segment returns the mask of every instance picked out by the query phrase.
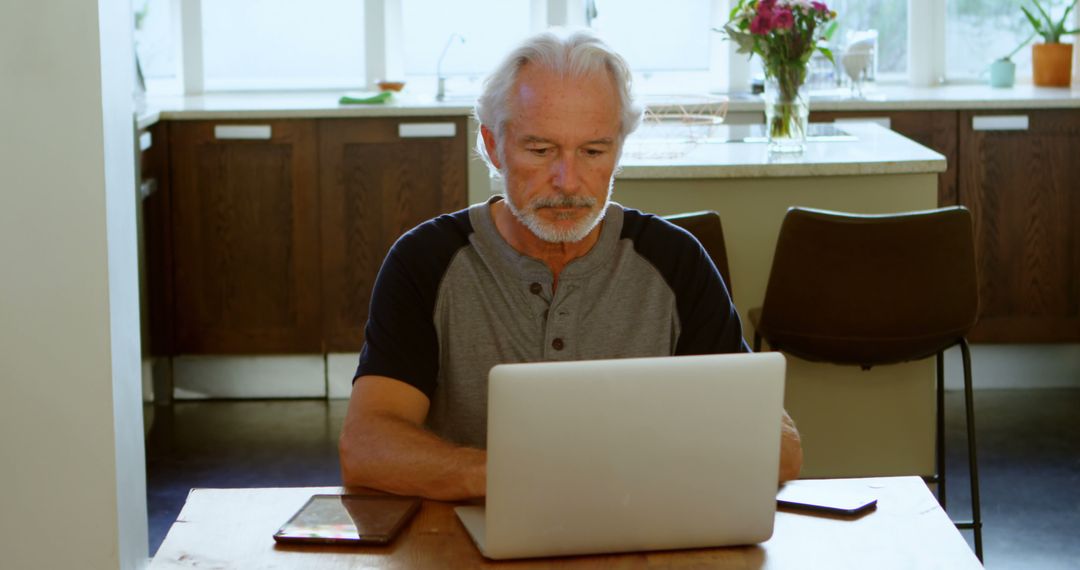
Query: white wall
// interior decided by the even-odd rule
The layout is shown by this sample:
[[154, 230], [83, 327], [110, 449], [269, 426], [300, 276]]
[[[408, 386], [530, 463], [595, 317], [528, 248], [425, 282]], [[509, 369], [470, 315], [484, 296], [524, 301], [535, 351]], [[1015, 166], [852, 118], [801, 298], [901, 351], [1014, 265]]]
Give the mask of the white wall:
[[145, 486], [139, 369], [140, 363], [134, 209], [135, 205], [131, 87], [130, 6], [128, 0], [51, 0], [47, 2], [8, 2], [0, 5], [0, 287], [0, 453], [5, 466], [1, 476], [4, 509], [0, 509], [0, 550], [5, 568], [139, 568], [147, 559]]

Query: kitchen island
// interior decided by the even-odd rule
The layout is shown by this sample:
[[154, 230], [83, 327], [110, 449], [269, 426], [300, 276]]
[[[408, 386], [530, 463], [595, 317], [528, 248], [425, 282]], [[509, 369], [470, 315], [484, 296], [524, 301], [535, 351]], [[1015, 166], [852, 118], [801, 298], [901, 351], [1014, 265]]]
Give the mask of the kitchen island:
[[[875, 123], [843, 124], [842, 132], [808, 143], [804, 154], [791, 157], [769, 156], [764, 142], [717, 142], [724, 139], [752, 137], [761, 133], [725, 133], [679, 144], [649, 138], [647, 128], [628, 143], [613, 198], [626, 206], [663, 215], [702, 210], [717, 210], [723, 223], [735, 302], [743, 318], [745, 337], [753, 338], [747, 312], [762, 303], [781, 220], [789, 207], [802, 206], [861, 213], [883, 213], [931, 209], [937, 206], [938, 173], [946, 169], [945, 157]], [[806, 460], [803, 476], [864, 476], [886, 473], [929, 474], [933, 472], [934, 374], [933, 359], [863, 371], [858, 368], [811, 363], [789, 357], [785, 404], [803, 432]], [[888, 401], [889, 405], [876, 406], [871, 403]]]

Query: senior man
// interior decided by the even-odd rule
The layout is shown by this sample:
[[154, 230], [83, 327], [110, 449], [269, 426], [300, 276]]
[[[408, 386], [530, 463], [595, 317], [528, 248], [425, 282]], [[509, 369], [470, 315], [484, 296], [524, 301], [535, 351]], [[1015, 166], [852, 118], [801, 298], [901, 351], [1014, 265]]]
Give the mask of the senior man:
[[[390, 250], [376, 280], [362, 353], [340, 442], [343, 483], [444, 500], [478, 497], [485, 495], [487, 374], [496, 363], [657, 356], [748, 351], [737, 314], [717, 270], [695, 238], [663, 220], [610, 202], [615, 172], [625, 139], [639, 124], [642, 112], [632, 95], [630, 72], [624, 60], [590, 32], [544, 32], [525, 41], [487, 79], [475, 110], [481, 125], [477, 148], [505, 183], [505, 193], [470, 208], [425, 222], [400, 238]], [[799, 435], [784, 412], [780, 480], [796, 478], [802, 459]]]

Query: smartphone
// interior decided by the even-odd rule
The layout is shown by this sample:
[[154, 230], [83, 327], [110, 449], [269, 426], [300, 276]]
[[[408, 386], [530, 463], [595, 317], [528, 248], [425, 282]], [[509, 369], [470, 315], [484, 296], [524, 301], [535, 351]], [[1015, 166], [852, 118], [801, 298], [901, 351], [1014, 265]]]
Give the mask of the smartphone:
[[275, 541], [281, 543], [381, 545], [390, 543], [418, 510], [421, 503], [420, 499], [412, 497], [365, 495], [315, 495], [274, 534]]
[[828, 485], [822, 486], [816, 481], [794, 481], [784, 484], [777, 494], [777, 507], [789, 510], [798, 510], [848, 516], [860, 515], [876, 508], [877, 500], [871, 493], [861, 490], [853, 490], [849, 488], [836, 488]]

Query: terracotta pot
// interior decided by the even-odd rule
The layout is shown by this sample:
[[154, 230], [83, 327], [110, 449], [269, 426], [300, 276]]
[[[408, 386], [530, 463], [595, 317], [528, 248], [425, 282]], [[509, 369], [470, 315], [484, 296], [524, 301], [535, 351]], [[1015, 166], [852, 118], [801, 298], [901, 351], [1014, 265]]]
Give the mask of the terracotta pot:
[[1032, 45], [1033, 81], [1036, 86], [1059, 87], [1068, 87], [1071, 83], [1072, 53], [1073, 45], [1065, 43], [1047, 44], [1040, 43]]

